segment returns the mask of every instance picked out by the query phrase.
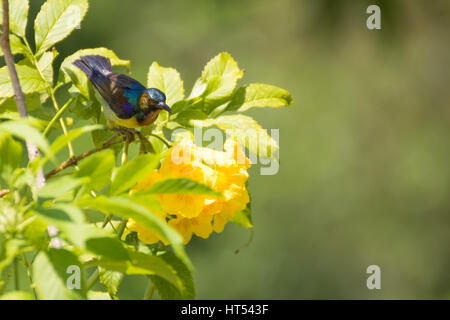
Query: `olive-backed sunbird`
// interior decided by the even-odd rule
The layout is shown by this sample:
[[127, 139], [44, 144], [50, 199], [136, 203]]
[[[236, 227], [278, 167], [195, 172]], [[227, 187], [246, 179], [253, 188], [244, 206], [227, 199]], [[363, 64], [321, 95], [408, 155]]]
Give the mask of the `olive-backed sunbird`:
[[129, 128], [134, 128], [146, 126], [152, 124], [157, 118], [161, 110], [172, 112], [171, 108], [165, 103], [166, 97], [163, 92], [155, 88], [146, 88], [136, 80], [126, 75], [113, 72], [110, 60], [105, 57], [97, 55], [85, 55], [72, 63], [84, 72], [100, 95], [105, 100], [104, 113], [106, 118], [110, 123]]

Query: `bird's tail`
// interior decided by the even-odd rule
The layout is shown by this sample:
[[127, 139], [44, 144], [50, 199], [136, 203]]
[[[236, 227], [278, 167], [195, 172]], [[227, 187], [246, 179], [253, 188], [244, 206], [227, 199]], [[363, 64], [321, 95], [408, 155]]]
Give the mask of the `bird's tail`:
[[94, 76], [98, 76], [102, 75], [105, 76], [112, 73], [112, 68], [111, 63], [109, 59], [105, 57], [97, 55], [89, 55], [85, 56], [82, 56], [77, 60], [72, 63], [84, 72], [90, 80]]

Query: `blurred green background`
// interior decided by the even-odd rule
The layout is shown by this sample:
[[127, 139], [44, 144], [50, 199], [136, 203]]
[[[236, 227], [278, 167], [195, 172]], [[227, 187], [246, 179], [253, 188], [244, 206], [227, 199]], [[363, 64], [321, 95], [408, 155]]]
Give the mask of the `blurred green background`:
[[[252, 169], [249, 187], [253, 197], [254, 238], [247, 247], [250, 231], [229, 224], [223, 233], [206, 240], [194, 239], [187, 248], [196, 268], [195, 279], [199, 299], [211, 299], [450, 298], [450, 126], [449, 91], [450, 45], [447, 37], [450, 26], [450, 1], [413, 1], [259, 0], [147, 1], [94, 0], [80, 29], [56, 47], [61, 53], [58, 61], [79, 49], [102, 46], [112, 49], [122, 58], [131, 60], [133, 76], [144, 83], [151, 61], [177, 68], [183, 77], [187, 93], [206, 62], [220, 51], [229, 51], [246, 73], [242, 83], [259, 82], [277, 85], [290, 91], [295, 101], [291, 108], [257, 110], [250, 112], [264, 127], [280, 129], [280, 171], [274, 176], [261, 176], [258, 170]], [[122, 284], [119, 295], [125, 299], [141, 298], [147, 284], [142, 278], [134, 277]], [[381, 8], [382, 30], [368, 30], [366, 9], [369, 4], [378, 4]], [[381, 267], [381, 290], [368, 290], [366, 268], [373, 264]], [[33, 0], [30, 14], [33, 19], [43, 1]]]

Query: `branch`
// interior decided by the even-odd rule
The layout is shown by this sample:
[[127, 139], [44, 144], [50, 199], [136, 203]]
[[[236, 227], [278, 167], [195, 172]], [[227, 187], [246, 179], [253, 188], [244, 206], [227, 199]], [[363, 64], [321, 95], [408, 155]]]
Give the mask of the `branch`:
[[1, 189], [0, 192], [0, 198], [1, 198], [8, 194], [10, 191], [9, 189]]
[[[25, 101], [25, 97], [21, 88], [18, 76], [15, 66], [10, 46], [9, 33], [10, 28], [9, 23], [9, 7], [8, 0], [3, 0], [3, 30], [0, 41], [1, 46], [3, 50], [5, 61], [8, 68], [12, 85], [14, 92], [14, 97], [16, 104], [19, 113], [22, 118], [27, 118], [28, 114], [26, 105]], [[28, 141], [26, 141], [27, 148], [28, 152], [29, 161], [33, 160], [40, 155], [38, 148], [35, 145]], [[45, 185], [45, 179], [43, 175], [43, 171], [39, 169], [36, 179], [37, 187], [40, 188]]]
[[25, 98], [19, 82], [18, 76], [16, 71], [13, 58], [10, 47], [9, 34], [9, 6], [7, 0], [3, 0], [3, 32], [1, 38], [1, 45], [4, 53], [5, 61], [8, 67], [13, 88], [15, 94], [14, 98], [16, 102], [17, 108], [21, 117], [25, 119], [28, 115], [26, 106], [25, 102]]
[[61, 171], [71, 166], [73, 166], [83, 159], [93, 154], [106, 149], [110, 147], [119, 143], [120, 143], [124, 142], [120, 140], [112, 142], [103, 144], [101, 147], [95, 148], [88, 151], [78, 156], [69, 158], [56, 168], [45, 174], [45, 178], [48, 179], [50, 178]]

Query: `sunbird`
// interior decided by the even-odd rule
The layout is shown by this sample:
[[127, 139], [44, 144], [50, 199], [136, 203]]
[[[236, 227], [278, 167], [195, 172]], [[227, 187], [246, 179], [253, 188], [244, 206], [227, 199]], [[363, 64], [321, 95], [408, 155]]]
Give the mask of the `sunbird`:
[[73, 62], [74, 65], [83, 71], [100, 95], [105, 100], [104, 113], [106, 118], [111, 125], [118, 125], [127, 128], [136, 128], [150, 125], [155, 121], [162, 110], [172, 112], [171, 108], [166, 104], [166, 97], [163, 92], [155, 88], [147, 88], [136, 80], [126, 75], [113, 72], [110, 60], [105, 57], [97, 55], [86, 55]]

